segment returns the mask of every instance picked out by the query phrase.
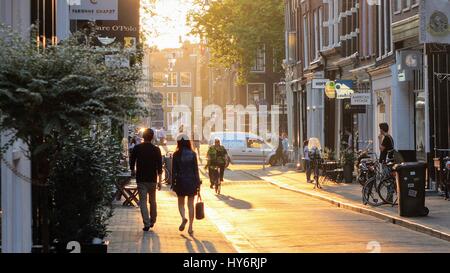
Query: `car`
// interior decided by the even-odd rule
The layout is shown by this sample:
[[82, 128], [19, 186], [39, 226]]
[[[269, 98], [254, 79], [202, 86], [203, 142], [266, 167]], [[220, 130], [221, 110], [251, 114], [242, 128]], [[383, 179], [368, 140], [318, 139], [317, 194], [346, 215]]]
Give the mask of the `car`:
[[261, 137], [253, 133], [239, 132], [213, 132], [210, 136], [208, 145], [213, 146], [216, 139], [220, 139], [222, 145], [226, 148], [232, 164], [267, 164], [274, 161], [276, 150], [272, 145], [268, 143]]

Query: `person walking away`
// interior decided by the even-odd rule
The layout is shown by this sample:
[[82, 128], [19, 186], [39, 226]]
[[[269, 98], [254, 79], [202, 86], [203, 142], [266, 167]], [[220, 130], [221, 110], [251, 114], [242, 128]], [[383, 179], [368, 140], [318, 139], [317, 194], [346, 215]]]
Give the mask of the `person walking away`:
[[319, 183], [319, 172], [321, 160], [322, 160], [321, 153], [319, 146], [315, 143], [310, 143], [312, 142], [310, 139], [308, 148], [309, 150], [309, 156], [311, 163], [311, 168], [314, 172], [314, 178], [315, 184], [314, 189], [318, 188], [320, 189], [322, 188], [320, 184]]
[[388, 158], [388, 153], [392, 151], [394, 148], [394, 142], [392, 137], [389, 133], [389, 125], [386, 123], [383, 123], [379, 124], [380, 131], [380, 135], [378, 137], [380, 145], [379, 149], [380, 151], [380, 157], [379, 162], [382, 163], [386, 163], [386, 162]]
[[279, 162], [281, 160], [283, 166], [284, 166], [283, 151], [283, 139], [282, 135], [279, 135], [278, 141], [278, 145], [276, 150], [276, 154], [277, 162]]
[[134, 147], [137, 145], [136, 137], [133, 137], [130, 142], [128, 146], [129, 166], [131, 166], [131, 159]]
[[182, 222], [179, 228], [180, 231], [184, 231], [185, 227], [188, 222], [188, 220], [185, 215], [185, 207], [186, 199], [187, 197], [187, 202], [189, 217], [189, 227], [188, 232], [192, 237], [193, 233], [193, 225], [195, 213], [194, 208], [194, 202], [195, 196], [199, 193], [201, 184], [198, 167], [197, 154], [192, 149], [191, 141], [189, 139], [187, 135], [180, 135], [177, 140], [177, 149], [174, 154], [172, 171], [173, 175], [173, 180], [172, 189], [176, 192], [178, 199], [178, 207]]
[[[160, 149], [151, 143], [154, 137], [154, 131], [150, 129], [146, 129], [143, 134], [143, 138], [144, 142], [134, 147], [131, 159], [130, 168], [133, 176], [136, 177], [140, 202], [139, 203], [144, 226], [143, 230], [147, 231], [155, 225], [157, 218], [156, 189], [160, 190], [162, 181], [162, 157]], [[150, 209], [150, 214], [147, 206], [148, 200], [149, 197]]]
[[169, 152], [167, 145], [167, 134], [164, 127], [163, 127], [158, 130], [159, 145], [163, 148], [166, 154]]
[[284, 167], [288, 161], [289, 155], [289, 141], [288, 137], [286, 133], [283, 133], [282, 138], [283, 156], [283, 161], [282, 159], [283, 165]]
[[[217, 167], [219, 171], [218, 176], [219, 174], [218, 180], [219, 178], [222, 183], [224, 180], [224, 174], [225, 168], [227, 164], [228, 159], [228, 155], [227, 151], [225, 147], [221, 145], [221, 143], [220, 139], [215, 139], [215, 141], [214, 145], [210, 147], [207, 153], [208, 162], [207, 164], [207, 168], [209, 168], [209, 173], [215, 175], [213, 169]], [[211, 182], [210, 188], [213, 189], [215, 185], [214, 185], [212, 181]]]
[[303, 156], [305, 164], [305, 170], [307, 179], [307, 183], [311, 183], [311, 162], [309, 156], [309, 149], [308, 147], [309, 141], [307, 140], [304, 141]]

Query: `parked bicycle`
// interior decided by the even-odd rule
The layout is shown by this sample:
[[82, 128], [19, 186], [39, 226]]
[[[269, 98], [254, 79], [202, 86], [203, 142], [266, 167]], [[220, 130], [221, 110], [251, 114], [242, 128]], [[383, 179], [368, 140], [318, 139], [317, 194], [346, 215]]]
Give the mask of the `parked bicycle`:
[[437, 179], [438, 183], [438, 187], [440, 190], [445, 199], [446, 200], [450, 200], [450, 156], [447, 155], [450, 153], [450, 149], [436, 149], [436, 151], [440, 153], [440, 157], [436, 159], [439, 160], [439, 168], [436, 169], [439, 173], [435, 176], [439, 177], [439, 179]]
[[396, 205], [398, 200], [396, 180], [394, 175], [396, 174], [393, 170], [394, 163], [393, 158], [388, 156], [388, 159], [386, 163], [381, 163], [377, 161], [375, 163], [367, 165], [367, 173], [368, 179], [366, 183], [364, 184], [362, 192], [363, 202], [365, 205], [369, 204], [373, 206], [378, 206], [386, 204]]
[[162, 170], [163, 168], [162, 181], [165, 184], [170, 185], [172, 181], [171, 166], [171, 162], [168, 162], [172, 160], [172, 153], [168, 153], [163, 159], [163, 163]]

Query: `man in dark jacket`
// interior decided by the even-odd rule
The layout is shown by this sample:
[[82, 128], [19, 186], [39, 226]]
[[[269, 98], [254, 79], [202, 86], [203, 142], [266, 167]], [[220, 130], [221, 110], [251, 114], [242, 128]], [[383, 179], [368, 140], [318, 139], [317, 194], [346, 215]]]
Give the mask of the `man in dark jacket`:
[[[161, 190], [162, 172], [162, 157], [160, 149], [151, 143], [154, 137], [154, 131], [148, 128], [143, 134], [144, 142], [135, 146], [131, 155], [131, 162], [130, 167], [132, 175], [136, 177], [136, 181], [138, 185], [138, 189], [140, 202], [140, 207], [144, 225], [144, 231], [147, 231], [154, 226], [157, 216], [156, 189]], [[149, 213], [147, 205], [148, 197], [150, 201], [150, 215]]]

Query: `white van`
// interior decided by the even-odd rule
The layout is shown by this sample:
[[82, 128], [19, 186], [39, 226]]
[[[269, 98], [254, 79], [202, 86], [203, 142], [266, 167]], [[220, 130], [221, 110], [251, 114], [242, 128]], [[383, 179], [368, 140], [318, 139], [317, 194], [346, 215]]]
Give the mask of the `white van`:
[[255, 134], [242, 132], [213, 132], [210, 137], [209, 144], [210, 146], [214, 145], [215, 139], [220, 139], [222, 144], [226, 148], [231, 160], [232, 164], [250, 163], [253, 164], [267, 164], [273, 161], [269, 160], [276, 155], [276, 149], [272, 145], [268, 143], [261, 137]]

